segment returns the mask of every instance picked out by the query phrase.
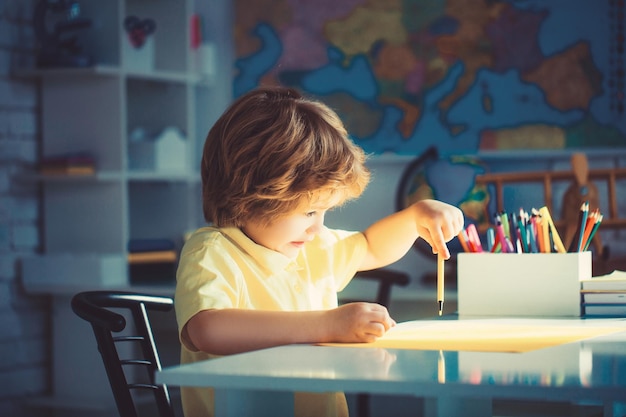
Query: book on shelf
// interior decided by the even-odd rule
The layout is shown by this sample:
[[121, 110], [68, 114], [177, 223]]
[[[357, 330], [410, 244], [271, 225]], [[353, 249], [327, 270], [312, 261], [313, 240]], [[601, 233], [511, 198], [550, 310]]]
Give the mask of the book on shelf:
[[66, 154], [48, 157], [44, 157], [39, 163], [39, 172], [43, 175], [91, 175], [95, 174], [95, 158], [89, 154], [83, 153], [69, 153]]
[[164, 250], [162, 251], [131, 252], [128, 255], [128, 261], [130, 264], [151, 263], [158, 263], [177, 262], [177, 252], [173, 250]]
[[128, 264], [166, 263], [175, 263], [178, 259], [178, 255], [174, 241], [164, 238], [155, 238], [151, 239], [131, 239], [128, 243]]
[[40, 166], [39, 170], [40, 174], [45, 175], [95, 175], [95, 167], [91, 166], [70, 166], [60, 167]]
[[166, 238], [137, 238], [130, 239], [127, 245], [129, 270], [131, 283], [138, 284], [149, 284], [166, 283], [171, 284], [175, 279], [176, 269], [178, 258], [178, 251], [173, 240]]

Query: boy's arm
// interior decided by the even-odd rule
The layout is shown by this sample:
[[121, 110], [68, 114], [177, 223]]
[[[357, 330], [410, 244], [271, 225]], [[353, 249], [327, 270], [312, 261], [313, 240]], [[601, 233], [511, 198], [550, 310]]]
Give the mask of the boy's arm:
[[395, 325], [395, 321], [390, 317], [386, 308], [377, 304], [361, 302], [347, 304], [331, 310], [294, 312], [290, 311], [270, 311], [231, 309], [207, 310], [199, 312], [189, 320], [184, 330], [195, 347], [201, 351], [219, 355], [227, 355], [287, 344], [335, 342], [371, 342], [382, 335], [391, 327]]
[[380, 220], [370, 226], [363, 232], [368, 242], [368, 251], [360, 270], [367, 270], [385, 266], [396, 261], [406, 254], [418, 237], [425, 239], [431, 246], [434, 253], [442, 253], [447, 260], [450, 256], [446, 243], [458, 234], [463, 229], [464, 219], [461, 210], [454, 206], [435, 200], [421, 200], [406, 208]]

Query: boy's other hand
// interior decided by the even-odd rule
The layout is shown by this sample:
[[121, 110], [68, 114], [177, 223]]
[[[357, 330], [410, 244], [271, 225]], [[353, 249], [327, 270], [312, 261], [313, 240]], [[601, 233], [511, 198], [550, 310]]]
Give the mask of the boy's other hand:
[[464, 225], [464, 217], [462, 212], [458, 207], [436, 200], [421, 200], [414, 204], [418, 214], [417, 230], [420, 236], [429, 243], [434, 254], [441, 253], [446, 260], [450, 257], [450, 253], [446, 243], [459, 234]]
[[327, 325], [329, 342], [355, 343], [360, 342], [372, 342], [386, 333], [392, 327], [397, 323], [390, 316], [387, 310], [384, 306], [375, 303], [361, 302], [355, 302], [344, 305], [332, 310], [327, 310]]

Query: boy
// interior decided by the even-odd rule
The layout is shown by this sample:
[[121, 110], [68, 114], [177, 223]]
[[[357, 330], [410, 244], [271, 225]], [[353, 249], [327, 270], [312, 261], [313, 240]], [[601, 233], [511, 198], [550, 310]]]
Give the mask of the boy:
[[[204, 217], [211, 225], [195, 232], [184, 245], [177, 274], [175, 305], [182, 346], [181, 363], [287, 344], [330, 342], [372, 342], [396, 324], [383, 306], [371, 303], [351, 303], [338, 307], [337, 292], [345, 287], [356, 272], [385, 266], [401, 258], [420, 236], [431, 244], [434, 253], [443, 253], [446, 260], [450, 255], [445, 243], [462, 230], [464, 219], [458, 208], [433, 200], [424, 200], [374, 223], [363, 232], [349, 232], [324, 228], [324, 217], [327, 211], [362, 193], [369, 180], [363, 151], [351, 142], [338, 116], [322, 103], [305, 99], [292, 88], [259, 88], [237, 99], [210, 130], [204, 148], [201, 168]], [[344, 394], [296, 393], [295, 400], [296, 416], [348, 415]], [[184, 414], [190, 417], [213, 416], [213, 393], [211, 389], [182, 388]]]

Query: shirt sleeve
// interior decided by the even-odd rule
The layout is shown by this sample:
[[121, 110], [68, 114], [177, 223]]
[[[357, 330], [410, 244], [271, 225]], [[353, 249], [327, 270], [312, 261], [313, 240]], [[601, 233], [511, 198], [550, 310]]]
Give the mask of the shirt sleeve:
[[241, 291], [239, 270], [231, 265], [230, 258], [220, 246], [215, 244], [213, 239], [206, 239], [206, 235], [193, 236], [185, 243], [181, 255], [177, 272], [177, 282], [175, 296], [175, 306], [176, 316], [181, 342], [190, 350], [197, 351], [184, 332], [186, 323], [195, 315], [202, 310], [230, 308], [236, 305]]

